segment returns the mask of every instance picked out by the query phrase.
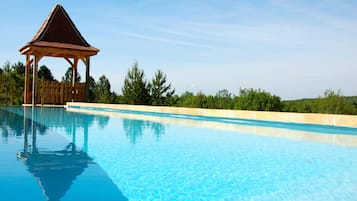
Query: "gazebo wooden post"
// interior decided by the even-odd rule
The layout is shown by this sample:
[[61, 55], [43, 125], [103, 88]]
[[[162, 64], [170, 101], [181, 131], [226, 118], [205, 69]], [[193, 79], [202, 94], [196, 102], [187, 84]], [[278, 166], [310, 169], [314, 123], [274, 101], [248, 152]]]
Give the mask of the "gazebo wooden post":
[[26, 58], [25, 75], [25, 79], [24, 96], [24, 104], [28, 104], [29, 102], [29, 98], [28, 100], [30, 89], [30, 71], [31, 65], [33, 61], [34, 60], [30, 60], [30, 55], [28, 54], [26, 54]]
[[86, 57], [85, 62], [84, 61], [86, 68], [86, 80], [85, 78], [86, 84], [86, 99], [88, 103], [89, 101], [89, 86], [90, 82], [89, 84], [90, 78], [90, 57]]
[[23, 133], [24, 131], [24, 155], [27, 156], [28, 156], [29, 145], [28, 142], [28, 118], [27, 120], [28, 114], [27, 115], [28, 110], [26, 108], [22, 111], [24, 111], [24, 116], [23, 127], [24, 125], [23, 129], [24, 127]]
[[75, 58], [72, 66], [72, 87], [75, 87], [77, 73], [78, 59], [79, 58]]
[[78, 89], [75, 88], [76, 82], [77, 70], [78, 62], [78, 58], [74, 58], [72, 68], [72, 101], [73, 103], [76, 99], [76, 94], [77, 94], [76, 90]]
[[38, 67], [39, 57], [40, 56], [36, 55], [34, 57], [33, 77], [32, 88], [32, 106], [35, 106], [36, 104], [37, 88], [37, 75]]

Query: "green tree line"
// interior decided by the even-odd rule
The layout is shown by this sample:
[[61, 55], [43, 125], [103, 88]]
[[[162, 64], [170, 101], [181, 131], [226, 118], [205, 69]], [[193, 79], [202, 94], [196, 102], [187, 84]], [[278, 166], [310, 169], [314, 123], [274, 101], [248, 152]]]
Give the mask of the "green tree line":
[[[225, 89], [220, 90], [214, 95], [207, 95], [202, 92], [195, 93], [187, 91], [180, 95], [175, 94], [175, 90], [168, 81], [165, 73], [161, 70], [157, 70], [153, 78], [149, 80], [146, 79], [144, 70], [140, 69], [138, 63], [134, 62], [132, 66], [127, 72], [120, 95], [112, 91], [110, 82], [105, 75], [100, 76], [97, 82], [92, 76], [89, 80], [90, 96], [90, 102], [108, 103], [167, 106], [218, 109], [251, 110], [258, 111], [273, 111], [290, 112], [313, 113], [346, 114], [357, 115], [357, 97], [344, 97], [340, 91], [326, 90], [323, 96], [312, 99], [306, 99], [287, 101], [283, 101], [280, 97], [260, 89], [239, 89], [237, 96]], [[0, 70], [0, 105], [19, 105], [23, 103], [24, 72], [25, 70], [23, 63], [19, 62], [12, 65], [7, 61]], [[48, 67], [43, 65], [39, 69], [38, 75], [40, 79], [56, 81]], [[60, 82], [72, 82], [72, 71], [69, 67]], [[81, 75], [77, 73], [76, 81], [81, 81]]]

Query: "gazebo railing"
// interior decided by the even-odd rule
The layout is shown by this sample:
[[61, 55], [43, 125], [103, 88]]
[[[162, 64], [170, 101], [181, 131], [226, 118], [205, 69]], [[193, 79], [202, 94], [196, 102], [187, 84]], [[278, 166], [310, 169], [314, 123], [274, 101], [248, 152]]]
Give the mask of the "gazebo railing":
[[86, 102], [86, 83], [76, 83], [74, 88], [73, 86], [72, 88], [72, 83], [66, 83], [62, 82], [50, 81], [38, 80], [37, 91], [36, 104], [48, 104], [63, 105], [67, 102], [75, 101], [76, 102]]

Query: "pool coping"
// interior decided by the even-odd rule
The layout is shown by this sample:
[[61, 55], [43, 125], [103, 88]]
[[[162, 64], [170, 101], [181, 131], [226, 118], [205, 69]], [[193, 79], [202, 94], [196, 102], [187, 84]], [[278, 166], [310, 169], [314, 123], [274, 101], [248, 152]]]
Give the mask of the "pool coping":
[[231, 118], [238, 119], [256, 120], [263, 121], [281, 122], [288, 123], [309, 124], [313, 124], [331, 126], [336, 126], [357, 128], [357, 115], [350, 115], [328, 114], [304, 113], [278, 112], [260, 111], [227, 110], [221, 109], [213, 109], [191, 108], [176, 107], [158, 106], [133, 105], [117, 104], [88, 103], [79, 102], [67, 102], [66, 107], [88, 107], [104, 109], [108, 109], [123, 110], [143, 112], [162, 113], [176, 114], [209, 117]]
[[[48, 104], [35, 104], [35, 107], [43, 107], [58, 108], [64, 108], [65, 106], [66, 105], [62, 105]], [[23, 107], [31, 107], [34, 105], [30, 104], [22, 104]]]

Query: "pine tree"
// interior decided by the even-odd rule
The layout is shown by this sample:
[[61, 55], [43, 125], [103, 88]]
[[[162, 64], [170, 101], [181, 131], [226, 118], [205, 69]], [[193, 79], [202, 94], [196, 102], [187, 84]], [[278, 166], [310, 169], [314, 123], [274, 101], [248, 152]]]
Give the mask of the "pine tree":
[[[64, 76], [62, 78], [62, 82], [72, 82], [73, 72], [72, 67], [69, 67], [66, 72]], [[76, 82], [80, 82], [81, 78], [81, 77], [78, 71], [76, 74]]]
[[158, 70], [155, 75], [150, 85], [151, 87], [151, 101], [152, 105], [168, 105], [169, 101], [169, 100], [172, 96], [174, 94], [175, 90], [171, 90], [171, 84], [167, 84], [166, 77], [166, 75], [160, 70]]
[[91, 76], [89, 76], [88, 85], [89, 83], [89, 102], [93, 102], [97, 101], [97, 91], [95, 79]]
[[150, 95], [149, 93], [150, 89], [149, 85], [145, 79], [145, 75], [143, 70], [139, 69], [138, 64], [136, 61], [128, 72], [126, 77], [124, 81], [124, 85], [122, 89], [124, 103], [129, 104], [136, 104], [145, 105], [149, 104], [150, 100]]
[[96, 91], [97, 101], [100, 103], [111, 103], [113, 98], [112, 97], [111, 86], [109, 81], [103, 74], [99, 79], [98, 83], [96, 85]]
[[43, 79], [49, 81], [53, 81], [55, 80], [53, 75], [52, 74], [52, 73], [49, 68], [46, 67], [48, 66], [43, 65], [41, 66], [40, 67], [38, 73], [38, 77], [39, 79]]

